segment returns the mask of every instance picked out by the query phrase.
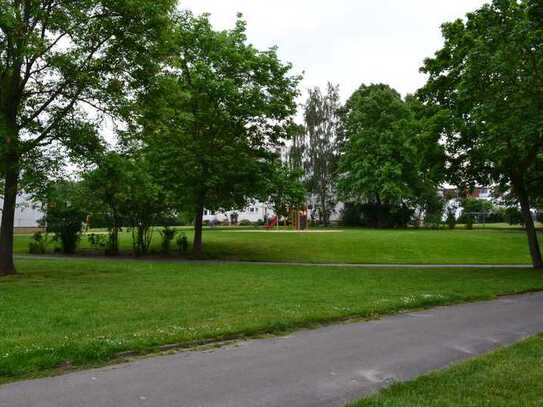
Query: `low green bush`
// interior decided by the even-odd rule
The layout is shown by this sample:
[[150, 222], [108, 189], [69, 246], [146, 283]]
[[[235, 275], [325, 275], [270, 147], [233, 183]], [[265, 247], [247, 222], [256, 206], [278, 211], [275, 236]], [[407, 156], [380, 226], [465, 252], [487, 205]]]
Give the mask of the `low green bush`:
[[50, 240], [48, 235], [41, 232], [37, 232], [33, 235], [32, 240], [29, 244], [29, 254], [46, 254], [50, 243]]
[[172, 243], [174, 240], [177, 233], [177, 231], [167, 226], [160, 231], [160, 234], [162, 239], [161, 246], [161, 250], [163, 254], [169, 254], [171, 250]]

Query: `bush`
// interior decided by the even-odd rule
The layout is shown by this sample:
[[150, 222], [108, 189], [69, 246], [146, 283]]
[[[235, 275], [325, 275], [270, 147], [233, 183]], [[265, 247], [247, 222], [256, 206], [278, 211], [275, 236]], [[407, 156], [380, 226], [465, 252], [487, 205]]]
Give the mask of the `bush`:
[[178, 250], [180, 254], [185, 254], [188, 250], [188, 239], [185, 233], [182, 233], [178, 238], [176, 243], [177, 245]]
[[166, 226], [163, 230], [159, 231], [162, 239], [161, 246], [161, 250], [163, 254], [169, 254], [171, 250], [172, 243], [177, 233], [177, 231]]
[[510, 207], [506, 209], [505, 214], [505, 221], [511, 225], [519, 225], [524, 224], [524, 220], [522, 214], [518, 208], [516, 207]]
[[447, 211], [447, 218], [446, 220], [448, 228], [451, 230], [455, 229], [457, 224], [456, 213], [456, 209], [454, 208], [448, 208]]
[[413, 217], [414, 210], [406, 206], [370, 203], [362, 204], [352, 204], [346, 204], [343, 214], [343, 225], [351, 227], [388, 228], [406, 228]]
[[472, 215], [467, 215], [463, 218], [465, 219], [465, 223], [466, 229], [471, 230], [473, 229], [474, 223], [474, 219]]
[[245, 226], [243, 227], [253, 226], [252, 222], [246, 219], [244, 219], [239, 222], [239, 226]]
[[47, 193], [47, 198], [46, 215], [44, 220], [47, 227], [47, 232], [54, 234], [54, 240], [60, 243], [61, 247], [61, 251], [65, 254], [75, 254], [80, 238], [80, 234], [87, 214], [83, 208], [83, 201], [79, 185], [71, 182], [60, 182], [49, 185]]
[[50, 241], [48, 235], [41, 232], [37, 232], [33, 235], [32, 240], [29, 244], [29, 254], [46, 254]]
[[92, 247], [96, 250], [98, 250], [105, 249], [107, 246], [107, 242], [108, 240], [106, 236], [102, 235], [94, 234], [90, 234], [88, 237], [88, 241], [91, 246]]
[[58, 206], [53, 208], [49, 208], [47, 214], [47, 231], [54, 234], [54, 240], [60, 243], [62, 252], [65, 254], [75, 254], [80, 239], [80, 235], [85, 217], [84, 213], [79, 208], [66, 206], [64, 207]]

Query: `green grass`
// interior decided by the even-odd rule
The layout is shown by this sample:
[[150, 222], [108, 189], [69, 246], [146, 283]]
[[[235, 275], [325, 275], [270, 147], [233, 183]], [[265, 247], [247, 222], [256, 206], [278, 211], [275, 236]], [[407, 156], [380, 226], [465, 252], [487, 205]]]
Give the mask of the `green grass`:
[[446, 370], [421, 377], [413, 381], [395, 385], [374, 396], [352, 406], [353, 407], [365, 407], [382, 406], [386, 407], [433, 406], [439, 407], [454, 406], [486, 406], [490, 407], [529, 406], [543, 406], [543, 335], [528, 340], [514, 346], [502, 349], [492, 354], [463, 363]]
[[160, 345], [175, 343], [187, 344], [210, 339], [216, 340], [283, 332], [303, 327], [351, 318], [370, 318], [399, 311], [469, 301], [493, 298], [497, 295], [543, 290], [543, 275], [530, 270], [401, 270], [397, 271], [253, 265], [211, 265], [148, 263], [128, 261], [18, 261], [18, 269], [24, 275], [0, 280], [0, 382], [42, 374], [61, 365], [80, 367], [104, 363], [114, 358], [116, 353], [129, 350], [144, 351], [153, 349]]
[[[240, 229], [228, 230], [208, 230], [204, 234], [205, 254], [207, 258], [231, 260], [342, 263], [402, 263], [439, 264], [443, 263], [458, 264], [468, 263], [473, 264], [530, 264], [530, 259], [526, 235], [522, 230], [483, 229], [479, 230], [379, 230], [345, 229], [324, 233], [290, 233]], [[16, 236], [16, 253], [26, 253], [28, 249], [29, 236]], [[126, 253], [132, 247], [129, 233], [122, 233], [121, 246]], [[159, 251], [160, 237], [156, 232], [153, 246], [155, 251]], [[81, 245], [84, 252], [90, 248], [87, 240], [84, 236]], [[186, 230], [187, 235], [192, 238], [192, 230]], [[540, 236], [543, 244], [543, 235]]]

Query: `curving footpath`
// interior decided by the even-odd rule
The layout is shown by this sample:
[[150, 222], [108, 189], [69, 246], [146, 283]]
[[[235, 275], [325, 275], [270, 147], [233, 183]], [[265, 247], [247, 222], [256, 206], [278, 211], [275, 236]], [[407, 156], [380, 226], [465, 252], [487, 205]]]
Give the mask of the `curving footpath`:
[[543, 293], [506, 297], [492, 301], [437, 308], [432, 310], [398, 315], [375, 321], [334, 325], [312, 330], [301, 331], [286, 337], [248, 341], [213, 350], [180, 352], [172, 355], [137, 360], [123, 365], [73, 373], [58, 377], [17, 383], [0, 387], [0, 407], [134, 407], [177, 407], [188, 406], [217, 407], [262, 406], [271, 407], [340, 406], [377, 390], [394, 381], [410, 379], [428, 371], [446, 367], [451, 363], [488, 352], [501, 345], [509, 345], [526, 337], [543, 332]]

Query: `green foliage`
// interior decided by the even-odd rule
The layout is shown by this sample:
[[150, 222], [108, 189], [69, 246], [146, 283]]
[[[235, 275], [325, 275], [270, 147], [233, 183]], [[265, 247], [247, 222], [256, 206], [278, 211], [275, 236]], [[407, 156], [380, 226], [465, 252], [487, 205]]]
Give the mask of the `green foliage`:
[[63, 253], [68, 254], [75, 254], [79, 241], [83, 223], [86, 217], [85, 211], [81, 203], [81, 196], [79, 187], [76, 183], [68, 182], [59, 182], [50, 185], [47, 197], [45, 222], [47, 227], [47, 233], [54, 233], [54, 240], [60, 243]]
[[[135, 181], [129, 178], [128, 168], [130, 164], [130, 157], [124, 157], [114, 152], [110, 152], [96, 157], [97, 164], [96, 168], [83, 174], [83, 180], [82, 185], [87, 198], [87, 207], [93, 227], [107, 227], [109, 231], [109, 244], [101, 248], [107, 248], [110, 253], [114, 255], [118, 253], [118, 233], [124, 222], [123, 215], [121, 212], [122, 205], [128, 198], [126, 189], [130, 183]], [[96, 224], [98, 220], [101, 224]]]
[[37, 232], [33, 235], [32, 240], [29, 244], [28, 248], [30, 254], [38, 255], [47, 253], [48, 247], [50, 243], [50, 240], [48, 235], [41, 232]]
[[441, 162], [429, 164], [429, 160], [438, 161], [440, 148], [434, 140], [428, 138], [423, 120], [418, 118], [419, 112], [423, 108], [412, 99], [403, 100], [397, 92], [386, 85], [362, 85], [348, 100], [343, 113], [343, 123], [345, 138], [339, 169], [340, 176], [338, 184], [338, 188], [341, 198], [347, 202], [362, 203], [366, 202], [376, 206], [385, 205], [393, 207], [424, 205], [435, 197], [437, 185], [441, 178], [439, 171], [434, 171], [435, 166], [439, 167]]
[[161, 240], [162, 238], [161, 247], [161, 252], [164, 254], [168, 254], [171, 252], [172, 244], [176, 236], [177, 232], [176, 230], [169, 227], [164, 227], [160, 232]]
[[458, 222], [457, 223], [456, 212], [457, 207], [451, 207], [447, 208], [447, 215], [446, 222], [449, 229], [449, 230], [453, 230], [455, 229]]
[[[67, 161], [85, 163], [104, 149], [104, 141], [98, 132], [103, 117], [112, 116], [131, 120], [130, 101], [141, 92], [160, 66], [171, 36], [171, 17], [177, 2], [173, 0], [133, 0], [37, 1], [1, 0], [0, 8], [0, 173], [7, 192], [4, 201], [4, 217], [13, 217], [18, 188], [23, 187], [27, 193], [43, 189], [44, 179], [61, 173]], [[9, 249], [0, 251], [0, 275], [12, 272], [12, 254]], [[13, 236], [10, 223], [4, 222], [0, 236], [2, 248], [10, 247]]]
[[93, 249], [97, 251], [102, 250], [106, 251], [108, 246], [109, 240], [107, 236], [99, 234], [95, 234], [93, 233], [89, 235], [88, 235], [87, 239], [90, 245]]
[[474, 198], [466, 198], [461, 201], [461, 206], [464, 212], [469, 213], [489, 213], [494, 212], [495, 208], [492, 202], [486, 200]]
[[541, 194], [541, 182], [543, 171], [543, 117], [541, 113], [543, 96], [543, 77], [540, 70], [543, 65], [543, 27], [541, 23], [540, 2], [525, 0], [495, 0], [466, 17], [442, 26], [446, 44], [434, 57], [426, 60], [423, 70], [429, 77], [428, 83], [419, 93], [421, 98], [440, 118], [436, 131], [445, 140], [452, 182], [458, 185], [498, 185], [503, 192], [511, 190], [521, 206], [527, 227], [529, 245], [535, 267], [543, 267], [543, 262], [529, 208]]
[[85, 193], [88, 211], [92, 214], [91, 219], [98, 216], [105, 221], [110, 232], [106, 252], [111, 255], [116, 255], [119, 250], [118, 237], [121, 227], [125, 226], [131, 229], [133, 237], [133, 247], [135, 255], [143, 255], [148, 253], [149, 248], [153, 233], [152, 226], [166, 224], [171, 211], [172, 206], [169, 193], [161, 186], [153, 175], [152, 167], [149, 161], [135, 155], [130, 155], [111, 152], [97, 158], [97, 168], [84, 174], [82, 186]]
[[436, 194], [432, 199], [428, 199], [424, 209], [425, 209], [425, 214], [424, 222], [425, 226], [431, 228], [436, 229], [440, 228], [443, 222], [443, 217], [445, 210], [445, 200], [441, 197]]
[[353, 203], [347, 203], [344, 208], [342, 221], [344, 226], [355, 227], [361, 227], [385, 229], [398, 228], [406, 228], [413, 216], [414, 211], [406, 206], [399, 206], [386, 204], [368, 203], [361, 204]]
[[188, 238], [186, 234], [185, 233], [181, 233], [177, 239], [176, 244], [178, 251], [180, 254], [184, 254], [188, 252], [189, 243], [188, 242]]
[[269, 180], [268, 190], [269, 200], [273, 206], [274, 212], [281, 217], [288, 217], [290, 210], [301, 209], [305, 207], [306, 197], [306, 192], [303, 184], [300, 179], [302, 175], [300, 171], [292, 170], [286, 165], [278, 161], [273, 165], [273, 172]]
[[188, 12], [182, 12], [177, 19], [177, 33], [174, 46], [176, 54], [170, 62], [172, 67], [158, 79], [153, 88], [142, 101], [142, 131], [140, 135], [145, 143], [147, 156], [155, 165], [153, 169], [163, 187], [174, 192], [179, 207], [194, 213], [197, 218], [194, 250], [201, 253], [201, 221], [204, 208], [215, 210], [245, 207], [251, 199], [261, 197], [266, 191], [266, 182], [274, 156], [269, 152], [281, 146], [280, 139], [288, 137], [291, 119], [296, 107], [298, 77], [289, 76], [290, 65], [281, 63], [275, 49], [260, 51], [247, 44], [245, 22], [240, 18], [233, 29], [225, 31], [215, 31], [206, 15], [197, 18]]
[[340, 145], [342, 141], [342, 131], [339, 113], [340, 109], [340, 102], [339, 87], [328, 83], [327, 91], [324, 95], [319, 87], [309, 90], [309, 95], [304, 107], [304, 119], [306, 133], [303, 148], [296, 144], [296, 137], [293, 147], [292, 155], [302, 154], [303, 167], [305, 171], [305, 180], [308, 190], [314, 197], [314, 209], [318, 214], [321, 223], [328, 227], [332, 212], [337, 203], [336, 184]]
[[524, 220], [522, 214], [518, 208], [519, 207], [507, 207], [505, 213], [505, 221], [511, 225], [520, 225], [524, 224]]

